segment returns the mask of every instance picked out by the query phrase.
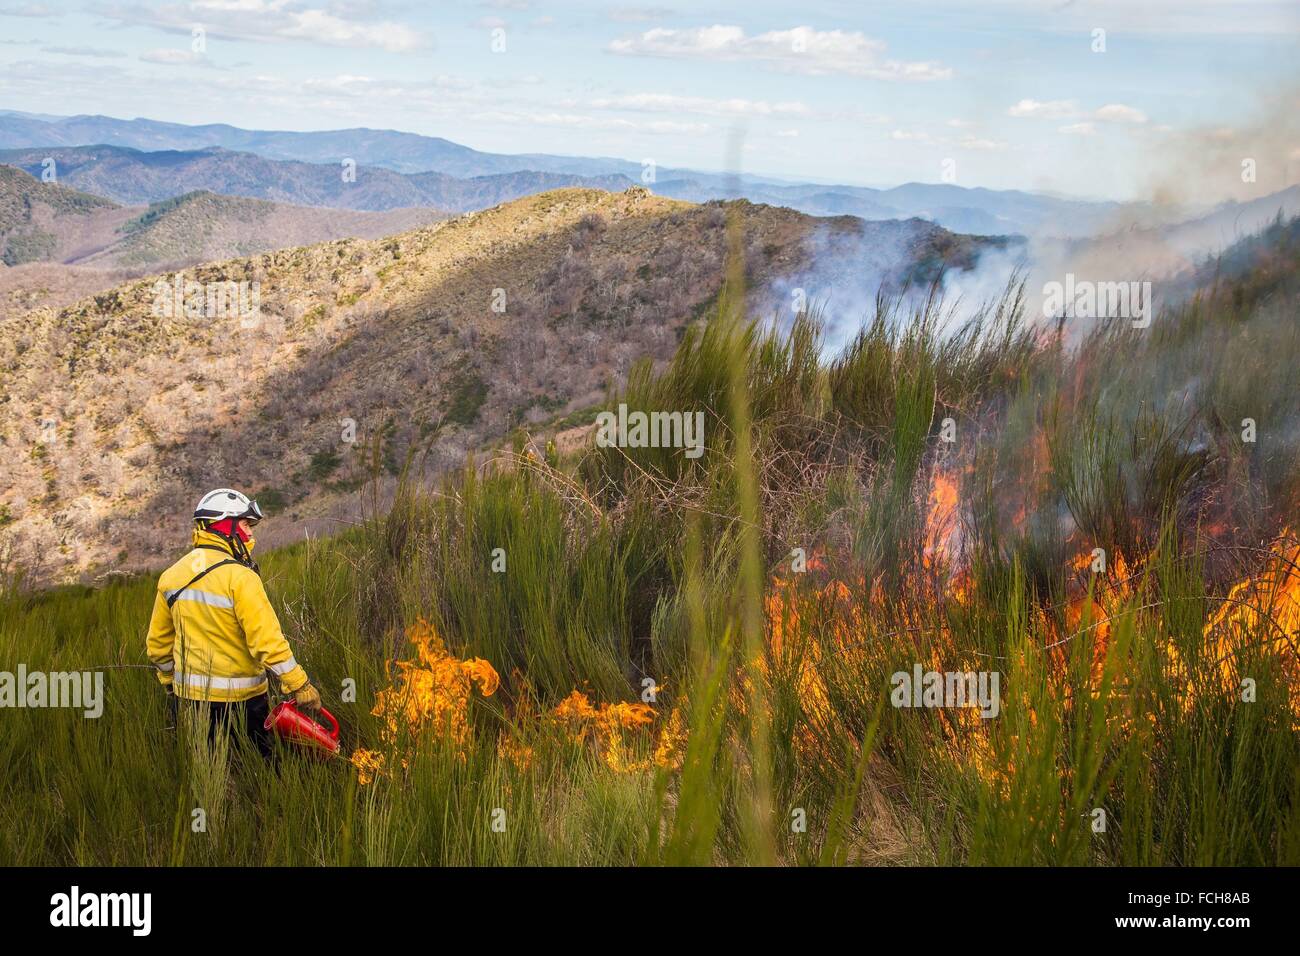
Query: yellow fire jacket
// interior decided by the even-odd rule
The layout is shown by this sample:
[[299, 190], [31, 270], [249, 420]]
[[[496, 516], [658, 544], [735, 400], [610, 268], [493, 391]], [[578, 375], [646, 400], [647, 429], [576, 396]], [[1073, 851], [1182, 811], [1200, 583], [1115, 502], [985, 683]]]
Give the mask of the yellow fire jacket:
[[145, 650], [161, 682], [186, 699], [225, 702], [246, 700], [267, 692], [267, 670], [279, 677], [281, 692], [290, 695], [309, 681], [304, 669], [296, 663], [257, 572], [236, 561], [227, 543], [217, 534], [196, 529], [193, 536], [194, 549], [160, 576]]

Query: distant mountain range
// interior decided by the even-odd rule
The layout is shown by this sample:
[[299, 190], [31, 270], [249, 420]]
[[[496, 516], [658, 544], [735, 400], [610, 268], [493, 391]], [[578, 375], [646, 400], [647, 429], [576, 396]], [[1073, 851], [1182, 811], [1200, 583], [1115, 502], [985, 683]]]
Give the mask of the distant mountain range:
[[49, 117], [12, 111], [0, 111], [0, 146], [11, 148], [43, 146], [114, 145], [149, 151], [170, 150], [185, 151], [213, 147], [254, 153], [270, 158], [337, 164], [347, 157], [362, 165], [379, 166], [401, 172], [437, 171], [460, 177], [531, 171], [586, 175], [605, 175], [614, 172], [629, 176], [640, 176], [640, 165], [628, 161], [530, 154], [510, 155], [481, 152], [445, 139], [395, 131], [360, 128], [313, 132], [259, 131], [218, 124], [194, 126], [143, 119], [123, 120], [102, 116]]
[[437, 172], [403, 174], [383, 167], [360, 166], [346, 172], [340, 165], [269, 159], [255, 154], [210, 147], [195, 150], [150, 152], [126, 147], [97, 145], [0, 151], [0, 163], [14, 165], [38, 177], [52, 158], [58, 182], [126, 204], [152, 203], [197, 190], [310, 206], [376, 211], [423, 206], [450, 212], [474, 211], [550, 189], [576, 186], [618, 192], [634, 184], [623, 176], [583, 176], [530, 171], [490, 175], [465, 179]]
[[[1230, 219], [1239, 213], [1234, 204], [1176, 209], [1148, 204], [1089, 201], [1022, 191], [969, 188], [953, 184], [909, 183], [890, 188], [802, 183], [751, 175], [737, 176], [671, 167], [657, 167], [651, 182], [644, 182], [641, 164], [614, 158], [483, 152], [440, 137], [365, 128], [304, 132], [248, 130], [224, 124], [192, 125], [91, 115], [64, 117], [0, 110], [0, 150], [17, 150], [0, 159], [33, 171], [47, 155], [56, 158], [71, 185], [127, 203], [153, 202], [197, 189], [305, 205], [377, 211], [424, 204], [450, 212], [472, 211], [549, 189], [573, 186], [620, 191], [630, 185], [647, 185], [657, 195], [696, 202], [737, 198], [794, 209], [815, 216], [851, 215], [870, 220], [923, 218], [958, 233], [1079, 239], [1141, 227], [1158, 228], [1225, 212]], [[357, 182], [344, 184], [340, 170], [345, 159], [357, 164]], [[1272, 196], [1255, 201], [1268, 206]]]
[[376, 238], [428, 224], [444, 217], [437, 210], [421, 207], [372, 212], [303, 207], [199, 190], [166, 197], [151, 205], [118, 203], [119, 196], [93, 195], [62, 184], [41, 182], [15, 166], [0, 165], [0, 259], [7, 267], [44, 262], [112, 269], [166, 268], [202, 261], [216, 260], [347, 237]]
[[[101, 116], [52, 117], [0, 110], [0, 149], [24, 150], [23, 159], [3, 159], [30, 169], [32, 150], [57, 157], [56, 148], [96, 146], [96, 161], [120, 168], [142, 161], [137, 155], [103, 148], [110, 147], [158, 154], [149, 164], [175, 163], [189, 173], [203, 168], [212, 179], [169, 187], [181, 191], [203, 188], [282, 201], [370, 210], [425, 203], [451, 211], [469, 211], [555, 187], [582, 186], [619, 190], [631, 184], [648, 185], [655, 194], [697, 202], [733, 198], [789, 207], [813, 215], [852, 215], [867, 219], [926, 218], [954, 231], [990, 235], [1017, 233], [1080, 237], [1104, 231], [1118, 219], [1121, 204], [1078, 200], [1012, 190], [1001, 191], [942, 184], [910, 183], [890, 189], [843, 185], [802, 184], [749, 175], [739, 177], [672, 167], [656, 168], [652, 182], [644, 183], [642, 165], [622, 159], [531, 154], [508, 155], [479, 151], [442, 138], [387, 130], [355, 129], [309, 132], [247, 130], [223, 124], [193, 126], [142, 119], [124, 120]], [[157, 201], [165, 179], [156, 168], [145, 184], [93, 187], [87, 180], [70, 182], [126, 202]], [[347, 193], [340, 189], [340, 163], [351, 159], [373, 181]], [[250, 158], [231, 159], [230, 153], [294, 166], [259, 165]]]

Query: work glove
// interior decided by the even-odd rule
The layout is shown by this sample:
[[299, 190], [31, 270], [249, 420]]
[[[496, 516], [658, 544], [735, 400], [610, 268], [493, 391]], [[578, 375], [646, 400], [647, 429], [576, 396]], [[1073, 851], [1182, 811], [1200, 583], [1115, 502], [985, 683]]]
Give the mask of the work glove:
[[294, 692], [294, 702], [299, 709], [314, 713], [319, 712], [322, 705], [320, 693], [308, 682]]

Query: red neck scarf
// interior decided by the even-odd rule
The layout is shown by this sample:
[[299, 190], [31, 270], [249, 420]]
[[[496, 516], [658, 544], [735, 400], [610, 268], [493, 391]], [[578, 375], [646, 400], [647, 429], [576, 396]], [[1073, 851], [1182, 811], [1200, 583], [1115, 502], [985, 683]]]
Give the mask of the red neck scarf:
[[236, 519], [232, 518], [226, 518], [208, 525], [209, 529], [228, 538], [234, 533], [237, 533], [242, 542], [248, 543], [249, 538], [248, 533], [241, 527], [236, 524]]

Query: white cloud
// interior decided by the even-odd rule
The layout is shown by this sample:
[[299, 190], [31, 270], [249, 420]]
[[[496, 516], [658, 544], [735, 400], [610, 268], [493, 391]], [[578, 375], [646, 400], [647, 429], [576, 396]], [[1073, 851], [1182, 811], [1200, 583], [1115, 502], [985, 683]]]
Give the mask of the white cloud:
[[924, 132], [914, 131], [908, 131], [896, 129], [890, 132], [890, 139], [895, 141], [904, 142], [916, 142], [933, 145], [938, 142], [932, 135]]
[[558, 101], [555, 105], [567, 109], [591, 109], [616, 111], [681, 113], [715, 116], [731, 116], [787, 118], [796, 117], [804, 119], [878, 125], [891, 123], [890, 117], [858, 110], [814, 109], [802, 102], [794, 100], [784, 101], [752, 100], [738, 97], [730, 98], [714, 98], [651, 93], [598, 97], [590, 100], [568, 99]]
[[604, 97], [591, 100], [589, 106], [596, 109], [659, 112], [682, 112], [712, 115], [737, 115], [760, 116], [785, 115], [806, 115], [809, 111], [807, 106], [798, 101], [774, 102], [738, 98], [720, 99], [662, 94], [633, 94], [613, 97]]
[[435, 75], [427, 80], [419, 82], [382, 80], [363, 75], [339, 74], [331, 76], [311, 78], [301, 82], [302, 89], [310, 91], [331, 94], [409, 98], [428, 94], [431, 89], [442, 91], [465, 91], [473, 88], [473, 83], [465, 78], [442, 74]]
[[654, 28], [635, 37], [613, 40], [606, 49], [615, 54], [730, 61], [749, 61], [762, 63], [777, 71], [813, 75], [842, 74], [880, 79], [921, 81], [947, 79], [952, 76], [952, 70], [932, 62], [908, 62], [884, 59], [885, 43], [855, 31], [821, 31], [805, 26], [748, 36], [742, 27], [716, 24], [712, 26], [680, 29]]
[[189, 35], [194, 24], [202, 24], [208, 36], [262, 42], [300, 41], [331, 47], [376, 48], [399, 53], [407, 53], [429, 47], [430, 41], [423, 34], [403, 24], [390, 21], [369, 22], [346, 18], [330, 10], [347, 9], [338, 5], [329, 10], [288, 5], [287, 0], [193, 0], [189, 2], [156, 7], [121, 4], [107, 4], [94, 8], [96, 13], [126, 26], [146, 25], [171, 32]]
[[609, 19], [620, 22], [638, 22], [658, 20], [673, 16], [675, 12], [670, 8], [654, 7], [639, 8], [631, 7], [625, 7], [612, 9], [608, 14]]
[[1070, 118], [1077, 115], [1077, 103], [1073, 100], [1040, 101], [1032, 99], [1023, 99], [1008, 109], [1008, 115], [1015, 117], [1022, 117], [1056, 119]]
[[349, 21], [321, 10], [306, 10], [287, 14], [294, 21], [279, 30], [281, 36], [307, 40], [325, 45], [344, 47], [375, 47], [394, 52], [408, 52], [424, 45], [419, 34], [407, 26], [391, 22], [365, 24]]
[[1122, 104], [1108, 104], [1096, 110], [1093, 114], [1094, 119], [1139, 124], [1147, 122], [1147, 117], [1141, 110]]
[[501, 89], [524, 86], [537, 86], [545, 83], [545, 78], [538, 74], [532, 73], [518, 75], [490, 76], [484, 80], [487, 86]]
[[[1139, 109], [1123, 104], [1116, 103], [1108, 104], [1091, 111], [1081, 110], [1076, 100], [1039, 101], [1032, 99], [1022, 99], [1007, 110], [1007, 115], [1022, 118], [1111, 122], [1142, 124], [1148, 121], [1147, 115]], [[1081, 121], [1077, 126], [1092, 125]]]
[[975, 151], [999, 151], [1007, 148], [1008, 144], [1000, 141], [968, 135], [964, 136], [957, 140], [935, 135], [924, 131], [912, 131], [896, 129], [890, 133], [890, 139], [897, 142], [908, 142], [931, 146], [953, 147]]
[[698, 56], [735, 59], [740, 57], [739, 48], [746, 40], [743, 28], [735, 26], [714, 25], [709, 27], [685, 29], [657, 28], [642, 33], [639, 38], [625, 38], [612, 41], [609, 45], [610, 52], [635, 55], [678, 56]]
[[1096, 131], [1095, 124], [1091, 122], [1080, 122], [1062, 126], [1058, 128], [1059, 132], [1071, 135], [1077, 135], [1090, 136], [1095, 135]]
[[144, 52], [139, 55], [139, 59], [144, 62], [166, 65], [198, 65], [211, 66], [211, 63], [204, 54], [175, 48], [161, 48]]
[[659, 134], [695, 134], [707, 132], [712, 128], [709, 123], [666, 121], [657, 121], [638, 122], [621, 118], [599, 117], [576, 113], [530, 111], [525, 113], [505, 112], [487, 112], [479, 115], [484, 120], [512, 124], [526, 123], [532, 125], [562, 127], [589, 130], [611, 130], [654, 133]]
[[50, 18], [62, 15], [47, 4], [37, 3], [24, 3], [26, 4], [6, 5], [0, 8], [0, 15], [5, 16], [32, 18]]
[[965, 136], [957, 142], [958, 146], [965, 149], [979, 151], [1000, 151], [1006, 149], [1008, 145], [1005, 142], [972, 136]]
[[94, 48], [90, 47], [72, 47], [50, 46], [42, 48], [42, 52], [71, 56], [80, 56], [100, 58], [120, 58], [127, 55], [119, 50]]

